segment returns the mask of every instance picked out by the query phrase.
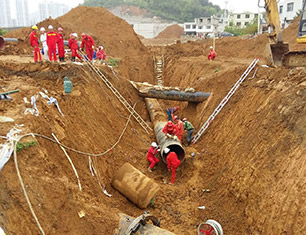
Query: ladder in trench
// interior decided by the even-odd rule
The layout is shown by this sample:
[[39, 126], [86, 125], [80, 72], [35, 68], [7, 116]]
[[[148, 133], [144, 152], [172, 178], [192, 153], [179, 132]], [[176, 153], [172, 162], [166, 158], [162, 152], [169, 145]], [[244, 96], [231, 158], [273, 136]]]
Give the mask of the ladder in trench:
[[106, 77], [99, 69], [98, 67], [94, 65], [91, 61], [87, 59], [87, 57], [84, 53], [80, 51], [80, 53], [83, 57], [83, 60], [90, 69], [95, 72], [97, 76], [98, 76], [113, 93], [124, 106], [141, 126], [146, 132], [148, 134], [153, 131], [152, 129], [142, 118], [135, 110], [126, 100], [120, 93], [112, 84]]
[[223, 99], [204, 124], [192, 139], [192, 143], [195, 144], [199, 139], [212, 122], [226, 104], [239, 87], [240, 85], [245, 79], [253, 69], [259, 61], [259, 59], [257, 58], [255, 59], [254, 59], [246, 70], [241, 76], [228, 93]]

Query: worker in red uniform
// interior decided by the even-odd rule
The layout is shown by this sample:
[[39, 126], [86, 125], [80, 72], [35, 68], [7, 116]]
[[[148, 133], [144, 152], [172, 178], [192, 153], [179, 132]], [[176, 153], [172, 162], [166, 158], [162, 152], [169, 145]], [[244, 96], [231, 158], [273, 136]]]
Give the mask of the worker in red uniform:
[[214, 60], [215, 56], [216, 58], [216, 53], [213, 47], [211, 45], [210, 48], [210, 52], [208, 56], [208, 60], [210, 61]]
[[157, 145], [156, 142], [152, 142], [151, 146], [148, 151], [147, 156], [147, 160], [151, 163], [149, 167], [148, 166], [148, 171], [151, 172], [152, 172], [152, 170], [155, 165], [155, 164], [159, 162], [159, 160], [156, 156], [156, 155], [160, 150]]
[[104, 50], [103, 46], [99, 46], [98, 48], [97, 55], [97, 59], [98, 57], [100, 64], [102, 60], [103, 64], [104, 63], [106, 59], [106, 54]]
[[34, 62], [41, 61], [41, 56], [39, 46], [38, 40], [36, 32], [37, 29], [38, 31], [38, 27], [35, 25], [33, 26], [32, 27], [32, 31], [30, 35], [30, 41], [31, 45], [34, 49]]
[[178, 132], [177, 127], [172, 121], [168, 121], [168, 122], [164, 127], [162, 131], [169, 137], [171, 137], [168, 135], [175, 136], [176, 136], [177, 132]]
[[171, 171], [172, 178], [171, 179], [171, 183], [169, 184], [174, 184], [175, 180], [175, 176], [176, 170], [179, 166], [181, 162], [178, 158], [177, 154], [174, 152], [170, 152], [170, 149], [165, 147], [164, 154], [167, 154], [167, 167], [169, 171]]
[[175, 107], [171, 108], [168, 108], [166, 111], [168, 115], [168, 121], [174, 120], [174, 114], [178, 109], [179, 111], [179, 107]]
[[82, 36], [81, 51], [83, 48], [85, 44], [86, 49], [86, 53], [89, 60], [92, 61], [94, 45], [95, 45], [94, 42], [93, 38], [90, 35], [83, 33], [82, 32]]
[[59, 57], [59, 61], [64, 62], [65, 60], [65, 54], [64, 43], [63, 34], [63, 30], [60, 26], [58, 29], [57, 39], [58, 53]]
[[75, 57], [78, 57], [82, 62], [82, 60], [81, 56], [77, 53], [77, 51], [79, 48], [77, 41], [77, 37], [78, 37], [76, 33], [73, 33], [70, 35], [71, 37], [68, 42], [68, 45], [71, 50], [72, 56], [71, 61], [74, 62], [75, 62]]
[[55, 62], [56, 60], [57, 62], [56, 47], [58, 37], [56, 32], [53, 31], [53, 27], [54, 26], [50, 25], [48, 27], [47, 39], [47, 43], [49, 51], [49, 60], [52, 61], [52, 54]]
[[176, 121], [177, 130], [177, 134], [176, 134], [179, 140], [181, 141], [184, 130], [183, 125], [183, 123], [178, 116], [174, 116], [174, 120]]

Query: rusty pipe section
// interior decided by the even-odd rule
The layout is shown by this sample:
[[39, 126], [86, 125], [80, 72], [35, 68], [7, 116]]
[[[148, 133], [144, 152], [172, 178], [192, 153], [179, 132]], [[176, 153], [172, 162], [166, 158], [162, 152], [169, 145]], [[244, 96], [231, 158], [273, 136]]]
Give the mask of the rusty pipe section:
[[145, 99], [146, 105], [150, 115], [151, 120], [153, 123], [153, 127], [156, 139], [158, 144], [159, 144], [161, 151], [161, 156], [164, 163], [167, 163], [166, 156], [165, 154], [164, 156], [164, 150], [166, 147], [177, 154], [180, 161], [183, 162], [185, 158], [185, 151], [180, 142], [172, 139], [167, 139], [165, 134], [161, 131], [167, 123], [167, 120], [166, 111], [163, 111], [159, 103], [156, 99], [146, 98]]
[[152, 89], [147, 92], [148, 93], [143, 93], [139, 92], [139, 94], [141, 97], [145, 97], [161, 99], [174, 100], [179, 101], [198, 102], [196, 103], [202, 102], [209, 98], [209, 97], [211, 94], [212, 93], [200, 92], [188, 92], [172, 90], [166, 90], [162, 91], [154, 89]]

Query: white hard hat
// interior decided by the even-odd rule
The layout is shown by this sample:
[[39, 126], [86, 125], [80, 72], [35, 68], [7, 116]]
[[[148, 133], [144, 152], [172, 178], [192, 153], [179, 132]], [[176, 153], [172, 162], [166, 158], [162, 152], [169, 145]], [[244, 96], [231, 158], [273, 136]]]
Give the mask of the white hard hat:
[[42, 27], [41, 26], [40, 31], [45, 31], [45, 29], [46, 28]]
[[48, 29], [53, 29], [53, 27], [54, 26], [50, 25], [49, 24]]
[[72, 36], [77, 37], [78, 37], [77, 33], [72, 33]]
[[164, 150], [165, 155], [166, 154], [170, 152], [170, 149], [166, 147]]
[[210, 46], [210, 49], [213, 49], [213, 46]]
[[152, 142], [151, 146], [155, 148], [157, 147], [157, 143], [156, 142]]

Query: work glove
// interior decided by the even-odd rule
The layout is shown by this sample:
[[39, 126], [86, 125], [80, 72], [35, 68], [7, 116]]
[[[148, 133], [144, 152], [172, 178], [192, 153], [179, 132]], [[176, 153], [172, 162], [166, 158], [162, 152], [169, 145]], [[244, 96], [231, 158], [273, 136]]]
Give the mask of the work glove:
[[174, 136], [173, 139], [178, 141], [179, 140], [177, 136]]
[[166, 135], [168, 138], [172, 138], [172, 134], [171, 136], [168, 132]]
[[94, 46], [92, 46], [92, 49], [94, 49]]

